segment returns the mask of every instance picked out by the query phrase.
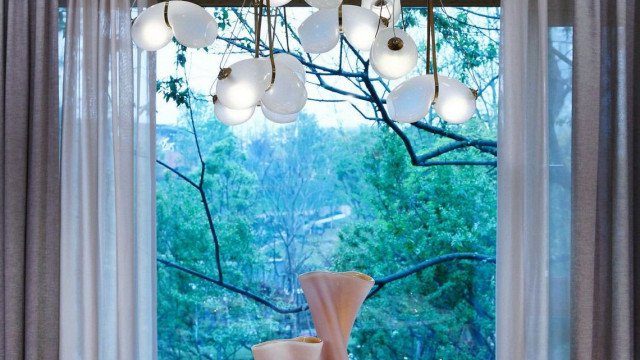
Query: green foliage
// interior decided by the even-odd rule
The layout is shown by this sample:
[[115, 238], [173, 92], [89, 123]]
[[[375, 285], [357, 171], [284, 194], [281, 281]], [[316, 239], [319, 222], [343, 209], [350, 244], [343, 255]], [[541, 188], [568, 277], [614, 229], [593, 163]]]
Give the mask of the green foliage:
[[[158, 158], [198, 184], [201, 170], [198, 147], [204, 161], [203, 190], [221, 246], [221, 261], [225, 282], [248, 290], [282, 308], [294, 308], [305, 304], [296, 276], [315, 269], [356, 270], [378, 277], [390, 275], [433, 257], [456, 252], [472, 252], [495, 255], [496, 175], [494, 168], [445, 166], [414, 168], [400, 139], [383, 124], [348, 129], [320, 127], [314, 116], [303, 113], [299, 122], [251, 136], [234, 132], [214, 119], [212, 103], [189, 87], [186, 75], [187, 49], [179, 46], [175, 58], [176, 74], [157, 81], [157, 90], [164, 100], [176, 104], [181, 114], [176, 124], [158, 127]], [[353, 333], [350, 350], [353, 360], [402, 359], [489, 359], [494, 357], [495, 267], [491, 264], [462, 261], [440, 264], [388, 285], [365, 303]], [[243, 296], [161, 264], [158, 268], [158, 323], [159, 359], [251, 359], [250, 346], [263, 341], [315, 333], [308, 311], [284, 316]], [[194, 187], [158, 165], [157, 188], [158, 256], [215, 278], [217, 274], [213, 239], [200, 193]], [[440, 53], [447, 55], [443, 67], [464, 77], [469, 69], [492, 77], [498, 54], [494, 39], [468, 35], [469, 31], [480, 31], [464, 11], [453, 11], [451, 15], [437, 13]], [[472, 138], [495, 138], [495, 96], [485, 99], [486, 116], [463, 126], [448, 126], [433, 119], [434, 124]], [[427, 152], [452, 141], [407, 127], [402, 128], [420, 152]], [[470, 148], [446, 154], [437, 160], [461, 160], [489, 158]], [[229, 9], [219, 8], [213, 12], [223, 29], [230, 27]], [[407, 11], [408, 26], [421, 26], [421, 10]]]
[[[365, 176], [366, 181], [353, 196], [364, 202], [363, 207], [374, 209], [373, 213], [343, 228], [334, 262], [337, 270], [358, 270], [377, 277], [388, 275], [430, 258], [453, 252], [475, 252], [492, 255], [495, 250], [495, 171], [482, 168], [441, 167], [422, 169], [411, 166], [398, 139], [389, 133], [376, 136], [378, 140], [371, 149], [366, 149], [360, 166], [368, 171]], [[464, 263], [447, 263], [427, 270], [386, 287], [366, 304], [355, 328], [352, 352], [357, 359], [400, 359], [404, 358], [485, 359], [493, 358], [494, 268], [492, 264]], [[390, 316], [381, 318], [382, 313]]]

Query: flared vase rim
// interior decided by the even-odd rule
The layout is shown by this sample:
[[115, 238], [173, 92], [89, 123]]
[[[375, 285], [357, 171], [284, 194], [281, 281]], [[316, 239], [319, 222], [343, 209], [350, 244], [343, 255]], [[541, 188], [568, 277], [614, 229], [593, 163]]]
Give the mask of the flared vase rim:
[[296, 338], [288, 339], [279, 339], [271, 340], [257, 344], [252, 346], [252, 349], [282, 343], [289, 343], [306, 344], [310, 346], [316, 346], [324, 344], [321, 338], [309, 336], [301, 336]]
[[306, 278], [316, 275], [332, 275], [352, 278], [359, 279], [368, 282], [375, 282], [375, 280], [370, 276], [366, 274], [360, 272], [354, 271], [338, 272], [328, 271], [324, 271], [314, 271], [303, 273], [298, 276], [299, 279]]

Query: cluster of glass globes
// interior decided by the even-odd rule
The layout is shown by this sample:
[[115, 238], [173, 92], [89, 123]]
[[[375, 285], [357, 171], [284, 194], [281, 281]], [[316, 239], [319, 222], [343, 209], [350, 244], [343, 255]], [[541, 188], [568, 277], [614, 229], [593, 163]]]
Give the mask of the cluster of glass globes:
[[212, 45], [218, 35], [218, 25], [215, 19], [202, 7], [188, 1], [175, 0], [156, 4], [142, 11], [133, 23], [131, 31], [132, 40], [139, 48], [149, 51], [155, 51], [159, 50], [168, 44], [174, 36], [179, 43], [189, 48], [200, 48]]
[[440, 75], [438, 77], [439, 90], [436, 99], [435, 80], [432, 74], [414, 77], [402, 83], [392, 90], [387, 98], [387, 109], [390, 117], [398, 122], [409, 123], [416, 122], [426, 116], [433, 104], [436, 112], [442, 119], [450, 123], [459, 124], [466, 122], [473, 116], [476, 110], [476, 96], [474, 92], [458, 80]]
[[252, 58], [239, 61], [222, 70], [218, 78], [214, 100], [214, 113], [219, 120], [228, 125], [239, 125], [249, 120], [253, 115], [258, 104], [265, 118], [276, 123], [284, 124], [296, 121], [307, 100], [307, 92], [305, 86], [305, 70], [303, 65], [292, 55], [285, 53], [274, 54], [275, 73], [269, 58]]
[[[304, 0], [311, 6], [318, 9], [299, 26], [298, 33], [304, 52], [318, 54], [330, 51], [337, 45], [342, 32], [353, 47], [362, 52], [369, 52], [370, 67], [382, 78], [392, 80], [404, 77], [416, 67], [418, 59], [418, 49], [414, 40], [404, 31], [395, 27], [401, 15], [401, 0], [362, 0], [361, 6], [341, 5], [342, 0]], [[258, 105], [266, 118], [277, 123], [287, 123], [295, 121], [307, 100], [304, 66], [294, 57], [285, 53], [275, 54], [275, 73], [269, 60], [265, 58], [253, 58], [239, 61], [222, 71], [217, 81], [214, 110], [217, 118], [225, 124], [234, 125], [243, 123], [250, 119]], [[458, 124], [468, 121], [476, 111], [476, 94], [458, 80], [444, 76], [439, 76], [437, 96], [434, 75], [422, 75], [406, 80], [392, 90], [387, 99], [387, 111], [392, 120], [411, 124], [427, 116], [432, 104], [437, 114], [445, 121]], [[218, 25], [214, 18], [203, 8], [188, 1], [175, 0], [154, 5], [146, 9], [137, 17], [132, 26], [132, 39], [140, 48], [150, 51], [158, 50], [168, 44], [174, 35], [179, 43], [188, 47], [199, 48], [211, 45], [217, 37]], [[270, 6], [284, 6], [292, 0], [270, 0]]]
[[397, 79], [407, 74], [417, 65], [418, 55], [417, 46], [411, 37], [404, 31], [393, 26], [399, 19], [401, 12], [401, 5], [400, 0], [363, 0], [361, 6], [347, 5], [342, 5], [342, 30], [339, 23], [339, 12], [340, 0], [306, 0], [310, 5], [319, 9], [305, 20], [297, 30], [304, 50], [309, 53], [324, 53], [330, 51], [338, 44], [341, 30], [348, 41], [356, 49], [363, 52], [370, 52], [370, 60], [372, 68], [383, 78], [391, 80]]
[[[401, 12], [401, 0], [362, 0], [361, 6], [342, 5], [342, 30], [346, 38], [356, 49], [364, 52], [369, 51], [370, 64], [374, 71], [384, 79], [395, 80], [407, 75], [417, 66], [418, 50], [415, 42], [405, 31], [392, 27], [399, 19]], [[399, 122], [410, 123], [418, 121], [427, 115], [432, 104], [437, 114], [445, 121], [457, 124], [464, 123], [472, 117], [476, 109], [476, 94], [458, 80], [444, 76], [439, 76], [437, 99], [435, 95], [435, 80], [433, 75], [422, 75], [410, 79], [402, 83], [391, 92], [387, 99], [387, 110], [392, 119]], [[304, 50], [310, 53], [324, 53], [333, 49], [339, 43], [340, 29], [338, 8], [340, 4], [340, 0], [306, 0], [310, 5], [319, 9], [304, 21], [297, 30]]]

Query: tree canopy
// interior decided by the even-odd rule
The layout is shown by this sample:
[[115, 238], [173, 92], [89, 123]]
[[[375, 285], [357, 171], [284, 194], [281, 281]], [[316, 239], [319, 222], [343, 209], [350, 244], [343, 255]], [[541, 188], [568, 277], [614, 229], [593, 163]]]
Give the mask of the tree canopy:
[[[467, 124], [452, 126], [440, 121], [434, 113], [414, 125], [399, 125], [386, 115], [384, 97], [393, 86], [369, 70], [366, 55], [356, 52], [344, 38], [333, 56], [313, 58], [296, 47], [295, 20], [279, 12], [278, 52], [288, 50], [307, 66], [309, 83], [320, 96], [310, 101], [341, 103], [341, 109], [359, 120], [359, 126], [327, 126], [321, 117], [345, 115], [304, 112], [296, 124], [269, 127], [249, 135], [235, 131], [215, 120], [209, 96], [193, 86], [188, 62], [198, 55], [176, 45], [172, 75], [158, 79], [158, 95], [178, 109], [179, 116], [170, 124], [158, 126], [157, 222], [158, 238], [158, 311], [159, 357], [169, 359], [251, 359], [250, 346], [263, 341], [314, 333], [313, 324], [297, 279], [298, 274], [319, 269], [342, 271], [355, 270], [372, 275], [377, 282], [356, 323], [349, 349], [353, 359], [488, 359], [494, 357], [496, 182], [496, 158], [497, 74], [499, 14], [497, 9], [457, 9], [437, 11], [438, 47], [444, 71], [477, 85], [479, 96], [478, 114]], [[251, 51], [251, 24], [245, 23], [222, 38], [232, 50], [241, 53]], [[235, 22], [247, 17], [244, 9], [221, 8], [214, 11], [224, 29], [235, 29]], [[405, 10], [404, 24], [411, 33], [419, 34], [424, 26], [424, 11], [420, 9]], [[287, 48], [285, 26], [293, 46]], [[214, 48], [199, 53], [217, 53]]]

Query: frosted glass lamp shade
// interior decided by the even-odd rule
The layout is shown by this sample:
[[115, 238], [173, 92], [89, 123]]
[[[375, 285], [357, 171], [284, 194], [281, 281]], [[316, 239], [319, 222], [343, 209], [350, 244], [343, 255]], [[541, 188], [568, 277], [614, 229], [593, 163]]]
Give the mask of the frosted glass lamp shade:
[[152, 6], [143, 11], [135, 20], [131, 29], [131, 34], [133, 42], [140, 48], [149, 51], [156, 51], [167, 45], [171, 40], [173, 36], [173, 30], [165, 24], [164, 13], [165, 3], [160, 3]]
[[402, 7], [400, 0], [362, 0], [361, 6], [372, 11], [380, 17], [387, 19], [389, 19], [389, 24], [391, 25], [397, 23], [401, 16]]
[[307, 93], [304, 82], [292, 71], [287, 67], [276, 67], [276, 75], [274, 84], [265, 92], [262, 100], [262, 104], [274, 112], [280, 114], [289, 114], [296, 113], [302, 110], [307, 100]]
[[[292, 1], [290, 0], [270, 0], [270, 6], [273, 7], [283, 6]], [[267, 4], [266, 0], [263, 0], [263, 4], [265, 5]]]
[[285, 114], [279, 114], [274, 112], [270, 110], [262, 103], [261, 109], [264, 116], [269, 120], [275, 123], [281, 124], [285, 124], [294, 122], [299, 118], [299, 113]]
[[306, 19], [298, 28], [298, 32], [304, 51], [310, 53], [324, 53], [329, 51], [335, 47], [339, 40], [338, 13], [338, 9], [330, 9], [326, 10], [320, 10], [314, 13]]
[[427, 114], [432, 103], [435, 91], [435, 85], [433, 75], [422, 75], [410, 79], [402, 83], [392, 90], [387, 99], [387, 110], [392, 120], [405, 123], [412, 123], [424, 118]]
[[466, 122], [473, 116], [476, 110], [476, 98], [469, 88], [458, 80], [444, 76], [439, 76], [439, 93], [434, 105], [437, 114], [444, 120], [450, 123], [459, 124]]
[[286, 53], [279, 53], [274, 55], [274, 59], [277, 68], [287, 67], [291, 70], [304, 82], [306, 78], [306, 74], [305, 69], [301, 62], [298, 59], [291, 55]]
[[200, 48], [209, 46], [215, 41], [218, 31], [218, 25], [213, 16], [200, 6], [188, 1], [182, 1], [174, 0], [169, 3], [168, 18], [177, 41], [183, 45], [192, 48]]
[[214, 114], [217, 119], [223, 123], [230, 126], [238, 125], [243, 123], [249, 120], [253, 115], [255, 111], [255, 106], [245, 109], [238, 110], [230, 109], [219, 102], [219, 101], [214, 104]]
[[[417, 46], [412, 38], [405, 32], [399, 29], [388, 28], [380, 30], [372, 46], [370, 58], [371, 64], [373, 68], [381, 77], [392, 80], [399, 78], [407, 74], [416, 66], [418, 58]], [[393, 50], [389, 48], [389, 40], [395, 37], [401, 39], [403, 44], [401, 49], [397, 50]]]
[[320, 9], [337, 9], [342, 2], [342, 0], [305, 0], [306, 3], [313, 7]]
[[[346, 38], [355, 48], [361, 51], [369, 51], [375, 39], [380, 20], [378, 15], [370, 10], [362, 7], [351, 5], [343, 5], [343, 30]], [[384, 25], [380, 24], [381, 29], [385, 27]]]
[[231, 72], [228, 77], [217, 81], [216, 88], [216, 93], [219, 102], [230, 109], [241, 110], [257, 105], [270, 83], [271, 75], [271, 67], [268, 60], [251, 58], [237, 62], [230, 66]]

